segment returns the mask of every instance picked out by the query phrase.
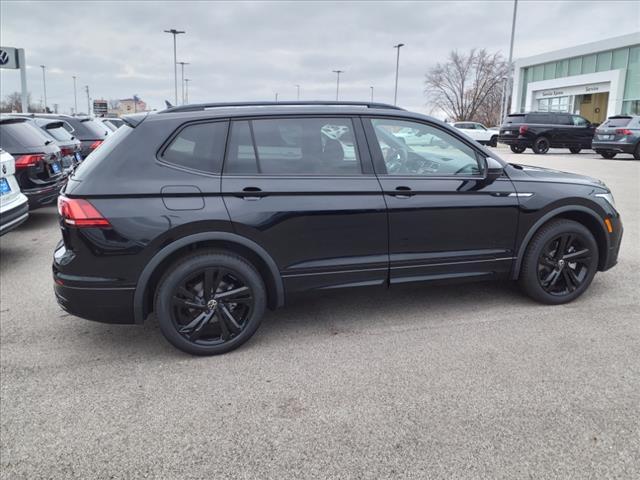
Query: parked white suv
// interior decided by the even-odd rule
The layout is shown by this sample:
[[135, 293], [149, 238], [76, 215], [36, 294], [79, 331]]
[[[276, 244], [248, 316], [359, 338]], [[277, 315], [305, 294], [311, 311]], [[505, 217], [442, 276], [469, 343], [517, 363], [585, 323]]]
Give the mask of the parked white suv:
[[497, 146], [497, 142], [499, 134], [499, 129], [488, 129], [481, 123], [464, 121], [466, 122], [455, 122], [451, 125], [460, 130], [479, 143], [493, 147]]
[[15, 170], [15, 164], [14, 159], [11, 154], [0, 149], [0, 236], [15, 228], [25, 221], [28, 217], [28, 199], [20, 190], [20, 188], [14, 176]]

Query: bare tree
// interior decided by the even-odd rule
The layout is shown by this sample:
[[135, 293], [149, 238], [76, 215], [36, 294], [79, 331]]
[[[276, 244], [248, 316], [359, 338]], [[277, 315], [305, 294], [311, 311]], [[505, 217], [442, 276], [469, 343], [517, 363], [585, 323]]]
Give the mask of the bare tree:
[[109, 99], [108, 102], [108, 109], [111, 110], [117, 110], [119, 107], [120, 101], [117, 99]]
[[[466, 54], [455, 51], [450, 52], [448, 60], [444, 64], [439, 63], [427, 72], [425, 82], [425, 93], [432, 109], [443, 111], [448, 117], [456, 121], [475, 120], [480, 116], [484, 117], [485, 122], [493, 124], [498, 122], [502, 81], [507, 71], [507, 65], [500, 53], [490, 53], [483, 49], [478, 50], [473, 49]], [[491, 122], [487, 116], [495, 117]]]
[[[21, 112], [22, 110], [22, 97], [20, 92], [14, 92], [7, 95], [3, 101], [0, 101], [0, 112], [4, 113]], [[32, 103], [31, 99], [31, 95], [29, 92], [27, 95], [27, 102], [29, 111], [33, 112], [39, 110], [37, 106]]]

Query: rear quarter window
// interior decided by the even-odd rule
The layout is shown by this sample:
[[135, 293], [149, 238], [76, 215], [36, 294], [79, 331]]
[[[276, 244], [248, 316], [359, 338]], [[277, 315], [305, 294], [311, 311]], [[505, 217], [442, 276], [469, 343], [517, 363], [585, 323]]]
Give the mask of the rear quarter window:
[[[188, 125], [182, 128], [172, 139], [162, 152], [159, 159], [166, 163], [185, 168], [210, 173], [220, 173], [225, 146], [228, 126], [227, 122], [208, 122]], [[122, 127], [115, 132], [121, 131]]]

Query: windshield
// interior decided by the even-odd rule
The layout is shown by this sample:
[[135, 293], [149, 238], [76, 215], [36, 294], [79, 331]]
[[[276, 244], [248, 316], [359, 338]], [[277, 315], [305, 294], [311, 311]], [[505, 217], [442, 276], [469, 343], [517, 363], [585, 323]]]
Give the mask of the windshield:
[[93, 119], [81, 119], [81, 125], [85, 128], [92, 134], [96, 136], [96, 138], [102, 139], [108, 135], [108, 127]]
[[618, 127], [623, 127], [627, 126], [630, 122], [631, 121], [631, 117], [615, 117], [607, 120], [602, 126], [605, 127], [609, 127], [613, 128]]
[[36, 118], [35, 121], [46, 133], [58, 141], [67, 142], [71, 141], [74, 139], [73, 135], [68, 132], [63, 126], [62, 122], [52, 122], [49, 120], [38, 118]]
[[49, 138], [36, 127], [23, 120], [9, 121], [5, 121], [0, 124], [0, 134], [3, 146], [9, 149], [18, 149], [24, 147], [38, 147], [54, 141]]

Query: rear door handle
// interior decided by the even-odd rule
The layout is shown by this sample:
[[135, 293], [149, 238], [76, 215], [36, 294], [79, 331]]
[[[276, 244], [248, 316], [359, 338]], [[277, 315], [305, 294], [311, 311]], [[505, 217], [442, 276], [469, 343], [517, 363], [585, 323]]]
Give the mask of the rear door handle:
[[402, 198], [404, 199], [409, 198], [413, 195], [412, 190], [410, 187], [406, 186], [398, 186], [394, 189], [396, 190], [390, 194], [395, 197], [398, 198]]
[[246, 187], [242, 189], [242, 193], [247, 195], [241, 195], [244, 200], [252, 201], [256, 201], [261, 199], [260, 193], [263, 191], [260, 188], [256, 187]]

